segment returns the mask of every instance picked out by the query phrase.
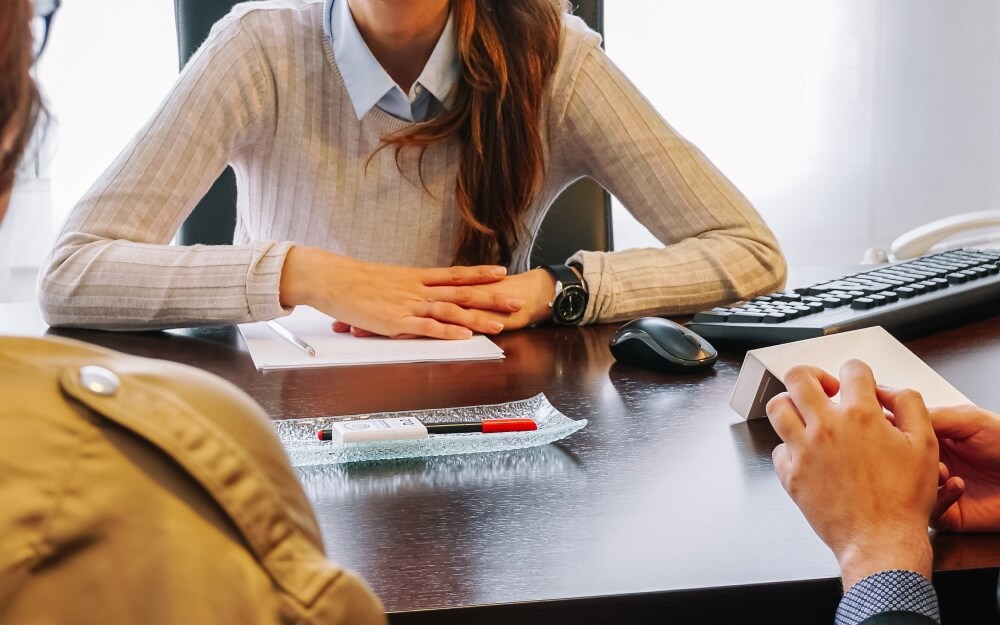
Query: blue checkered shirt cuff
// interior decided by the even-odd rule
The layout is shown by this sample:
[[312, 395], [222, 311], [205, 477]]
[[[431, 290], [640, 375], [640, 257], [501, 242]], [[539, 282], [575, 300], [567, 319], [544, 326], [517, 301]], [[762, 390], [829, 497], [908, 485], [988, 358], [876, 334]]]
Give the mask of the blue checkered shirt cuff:
[[940, 623], [940, 617], [937, 596], [932, 584], [923, 576], [913, 571], [891, 570], [875, 574], [863, 579], [850, 588], [841, 601], [838, 608], [835, 621], [836, 625], [857, 625], [866, 619], [883, 612], [897, 611], [918, 613]]

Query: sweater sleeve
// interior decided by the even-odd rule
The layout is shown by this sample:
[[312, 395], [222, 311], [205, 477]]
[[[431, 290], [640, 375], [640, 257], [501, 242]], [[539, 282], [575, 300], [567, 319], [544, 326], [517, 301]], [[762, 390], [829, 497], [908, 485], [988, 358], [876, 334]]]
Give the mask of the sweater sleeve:
[[169, 246], [180, 225], [236, 153], [266, 131], [273, 109], [273, 77], [265, 70], [257, 48], [238, 17], [232, 15], [221, 20], [185, 68], [171, 92], [144, 127], [71, 211], [39, 279], [40, 305], [49, 325], [115, 329], [151, 329], [189, 325], [245, 322], [287, 315], [277, 300], [281, 268], [291, 243], [264, 241], [238, 246]]
[[597, 45], [591, 45], [571, 79], [561, 120], [556, 124], [558, 148], [570, 166], [570, 177], [590, 176], [616, 196], [636, 218], [664, 244], [665, 248], [633, 249], [610, 253], [579, 252], [568, 261], [581, 266], [591, 295], [584, 322], [610, 322], [644, 315], [689, 313], [781, 288], [786, 277], [786, 264], [775, 237], [745, 197], [709, 161], [700, 151], [673, 130]]

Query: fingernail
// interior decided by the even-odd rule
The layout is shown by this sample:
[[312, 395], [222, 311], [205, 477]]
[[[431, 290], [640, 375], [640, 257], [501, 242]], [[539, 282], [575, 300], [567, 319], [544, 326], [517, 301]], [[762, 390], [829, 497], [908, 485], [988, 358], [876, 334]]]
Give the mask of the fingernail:
[[882, 384], [876, 384], [877, 387], [881, 389], [888, 390], [893, 390], [893, 387], [888, 385]]
[[495, 276], [500, 277], [504, 277], [507, 273], [507, 269], [504, 267], [497, 267], [492, 270], [492, 274]]
[[472, 330], [466, 329], [465, 329], [463, 333], [463, 334], [462, 338], [467, 339], [472, 338], [473, 334]]
[[494, 332], [501, 332], [505, 326], [503, 324], [495, 320], [491, 320], [488, 324], [488, 327]]
[[508, 307], [519, 310], [524, 306], [524, 301], [516, 298], [512, 298], [507, 300]]

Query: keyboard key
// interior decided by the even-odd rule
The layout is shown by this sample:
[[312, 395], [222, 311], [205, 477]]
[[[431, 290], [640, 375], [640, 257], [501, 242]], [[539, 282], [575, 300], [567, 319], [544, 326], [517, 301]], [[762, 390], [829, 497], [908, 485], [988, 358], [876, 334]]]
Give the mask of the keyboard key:
[[906, 272], [886, 269], [885, 273], [892, 279], [906, 285], [924, 278], [914, 272]]
[[840, 280], [842, 281], [834, 281], [810, 287], [807, 289], [810, 295], [821, 295], [831, 291], [842, 290], [849, 290], [853, 289], [855, 285], [854, 283]]
[[908, 286], [903, 286], [895, 289], [895, 291], [900, 298], [908, 298], [916, 296], [918, 292], [915, 288]]
[[977, 264], [982, 262], [988, 259], [988, 257], [984, 255], [977, 253], [973, 251], [960, 251], [956, 253], [956, 257], [961, 258], [965, 260], [976, 262]]
[[947, 275], [948, 281], [952, 284], [960, 284], [968, 282], [968, 276], [963, 273], [954, 272]]
[[861, 290], [868, 294], [878, 293], [882, 291], [891, 289], [892, 285], [887, 284], [883, 283], [868, 283], [870, 284], [863, 285], [860, 290]]
[[739, 312], [730, 315], [727, 320], [728, 323], [759, 323], [767, 316], [763, 313], [757, 312]]
[[804, 296], [802, 303], [808, 305], [812, 306], [814, 304], [818, 305], [822, 308], [826, 307], [822, 298], [817, 297], [813, 296]]
[[779, 312], [773, 312], [767, 314], [764, 318], [762, 323], [780, 323], [789, 320], [789, 317], [783, 313]]
[[956, 265], [950, 264], [936, 263], [924, 265], [927, 267], [936, 271], [938, 278], [949, 273], [955, 272], [961, 269]]
[[874, 276], [872, 277], [877, 278], [878, 282], [886, 284], [890, 286], [899, 286], [903, 284], [902, 282], [898, 280], [891, 276], [882, 275]]
[[859, 279], [851, 279], [847, 282], [854, 282], [853, 289], [862, 291], [867, 294], [879, 292], [885, 290], [890, 289], [892, 285], [880, 282], [876, 282], [866, 279], [857, 278]]
[[914, 270], [910, 270], [910, 273], [919, 279], [923, 279], [930, 278], [937, 276], [938, 272], [934, 271], [913, 269]]
[[864, 310], [872, 308], [876, 306], [875, 302], [871, 299], [866, 297], [862, 297], [854, 300], [851, 304], [851, 308], [857, 310]]
[[802, 296], [800, 294], [792, 292], [785, 292], [783, 293], [778, 293], [776, 299], [782, 302], [795, 302], [800, 301]]
[[692, 321], [696, 323], [707, 322], [725, 322], [730, 315], [728, 312], [722, 313], [723, 312], [704, 311], [698, 313], [693, 316]]
[[929, 277], [938, 277], [943, 276], [955, 269], [932, 265], [918, 265], [917, 268], [921, 270]]

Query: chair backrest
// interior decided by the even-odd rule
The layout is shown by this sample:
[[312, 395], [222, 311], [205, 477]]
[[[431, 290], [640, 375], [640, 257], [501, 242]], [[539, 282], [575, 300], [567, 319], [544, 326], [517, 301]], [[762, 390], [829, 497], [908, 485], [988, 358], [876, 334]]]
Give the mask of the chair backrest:
[[[561, 263], [578, 250], [610, 251], [613, 246], [610, 195], [592, 180], [584, 179], [573, 184], [556, 199], [544, 218], [531, 255], [532, 266]], [[236, 182], [232, 170], [227, 168], [202, 199], [181, 227], [177, 236], [177, 244], [188, 245], [199, 243], [215, 245], [232, 243], [236, 216]], [[175, 0], [175, 15], [181, 68], [206, 38], [213, 24], [227, 13], [238, 0]], [[603, 35], [603, 0], [574, 0], [575, 10], [590, 26]]]

